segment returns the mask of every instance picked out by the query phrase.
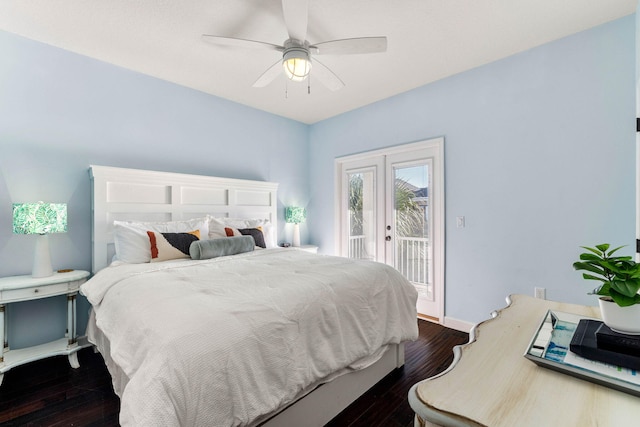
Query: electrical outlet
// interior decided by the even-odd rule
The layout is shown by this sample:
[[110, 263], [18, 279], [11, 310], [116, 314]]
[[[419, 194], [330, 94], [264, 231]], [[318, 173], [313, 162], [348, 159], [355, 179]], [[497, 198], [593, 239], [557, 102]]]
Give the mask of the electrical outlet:
[[534, 294], [535, 298], [544, 299], [546, 299], [546, 288], [536, 287], [534, 289]]

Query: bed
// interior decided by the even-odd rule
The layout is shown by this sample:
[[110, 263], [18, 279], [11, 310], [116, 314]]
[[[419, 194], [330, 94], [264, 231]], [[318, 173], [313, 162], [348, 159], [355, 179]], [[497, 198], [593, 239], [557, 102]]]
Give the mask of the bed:
[[[148, 426], [256, 426], [323, 425], [383, 377], [404, 364], [403, 342], [417, 338], [416, 289], [391, 267], [379, 263], [313, 254], [301, 250], [277, 247], [277, 183], [95, 166], [91, 166], [93, 231], [92, 236], [92, 267], [94, 275], [81, 289], [92, 305], [86, 336], [104, 358], [121, 403], [120, 421], [122, 425]], [[201, 259], [171, 254], [178, 239], [196, 239], [191, 247], [212, 245], [226, 247], [233, 240], [252, 246], [241, 251]], [[151, 241], [140, 260], [142, 229]]]

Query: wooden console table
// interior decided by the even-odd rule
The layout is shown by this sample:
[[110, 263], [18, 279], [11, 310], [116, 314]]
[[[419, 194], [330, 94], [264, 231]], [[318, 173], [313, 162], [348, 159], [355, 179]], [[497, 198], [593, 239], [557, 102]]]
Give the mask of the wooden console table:
[[454, 348], [454, 362], [444, 373], [413, 385], [409, 393], [409, 403], [416, 414], [415, 426], [489, 426], [493, 427], [532, 426], [609, 426], [614, 427], [637, 426], [640, 412], [640, 398], [539, 366], [525, 358], [524, 353], [547, 311], [552, 310], [577, 314], [587, 317], [600, 317], [598, 308], [554, 302], [521, 295], [510, 296], [510, 305], [496, 313], [494, 318], [481, 323], [470, 333], [470, 343]]

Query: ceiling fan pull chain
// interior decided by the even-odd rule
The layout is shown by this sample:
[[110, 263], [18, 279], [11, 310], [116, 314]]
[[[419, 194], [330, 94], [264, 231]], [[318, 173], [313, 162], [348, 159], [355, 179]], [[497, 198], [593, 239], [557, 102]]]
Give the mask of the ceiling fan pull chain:
[[310, 93], [310, 83], [311, 77], [309, 76], [307, 80], [308, 84], [308, 93], [310, 96], [311, 91]]

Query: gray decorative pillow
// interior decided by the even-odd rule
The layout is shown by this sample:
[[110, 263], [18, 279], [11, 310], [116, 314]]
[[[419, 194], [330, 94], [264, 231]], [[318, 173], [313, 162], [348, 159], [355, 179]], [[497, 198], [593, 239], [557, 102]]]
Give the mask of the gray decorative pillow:
[[257, 246], [262, 248], [266, 248], [266, 245], [262, 228], [258, 227], [254, 228], [238, 229], [238, 231], [243, 235], [249, 235], [253, 237], [255, 242], [255, 246]]
[[207, 259], [224, 256], [233, 255], [246, 252], [253, 251], [255, 247], [255, 242], [253, 237], [248, 235], [246, 236], [238, 236], [205, 240], [200, 240], [192, 242], [189, 248], [189, 252], [192, 259], [197, 260]]

